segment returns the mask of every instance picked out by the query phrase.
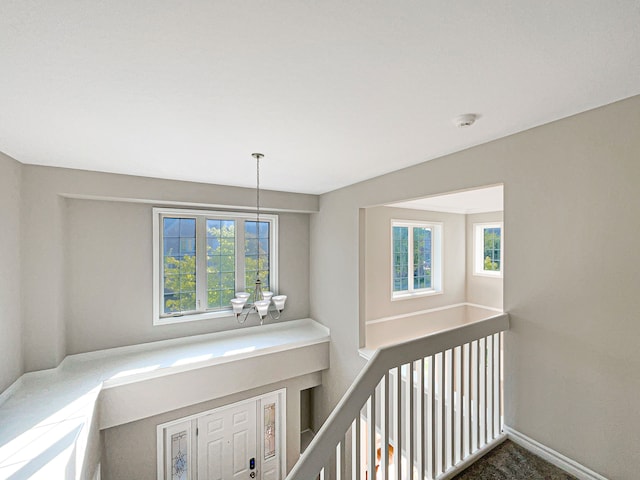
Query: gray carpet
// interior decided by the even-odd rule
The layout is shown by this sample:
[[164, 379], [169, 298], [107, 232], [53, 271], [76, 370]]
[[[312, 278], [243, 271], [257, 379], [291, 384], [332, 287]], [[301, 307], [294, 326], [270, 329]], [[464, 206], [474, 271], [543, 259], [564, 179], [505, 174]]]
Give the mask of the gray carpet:
[[470, 480], [475, 479], [498, 480], [526, 479], [537, 480], [577, 480], [576, 478], [512, 442], [507, 440], [455, 477], [454, 480]]

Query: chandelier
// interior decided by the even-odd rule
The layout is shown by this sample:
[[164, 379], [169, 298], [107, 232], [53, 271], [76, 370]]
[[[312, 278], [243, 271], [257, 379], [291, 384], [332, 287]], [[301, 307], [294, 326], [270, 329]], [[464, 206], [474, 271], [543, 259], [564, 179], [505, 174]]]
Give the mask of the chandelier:
[[[259, 317], [261, 326], [268, 314], [274, 320], [278, 320], [283, 310], [287, 297], [286, 295], [274, 295], [273, 292], [262, 290], [262, 282], [260, 278], [260, 262], [258, 262], [255, 285], [253, 295], [253, 303], [247, 302], [252, 295], [247, 292], [235, 292], [236, 297], [230, 300], [233, 310], [239, 323], [245, 323], [248, 317], [252, 313], [256, 313]], [[260, 219], [260, 160], [265, 156], [260, 153], [253, 153], [252, 155], [256, 160], [256, 228], [259, 229]]]

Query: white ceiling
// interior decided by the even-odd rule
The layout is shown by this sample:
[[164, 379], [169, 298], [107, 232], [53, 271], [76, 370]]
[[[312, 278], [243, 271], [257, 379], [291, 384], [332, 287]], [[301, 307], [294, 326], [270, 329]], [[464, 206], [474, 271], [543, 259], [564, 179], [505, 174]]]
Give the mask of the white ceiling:
[[463, 214], [468, 214], [492, 212], [503, 211], [503, 185], [470, 190], [408, 201], [385, 205], [391, 207], [454, 213]]
[[[266, 153], [261, 175], [264, 188], [311, 193], [322, 193], [640, 93], [640, 3], [636, 0], [584, 0], [420, 1], [266, 1], [68, 0], [0, 1], [0, 150], [24, 163], [57, 166], [244, 186], [255, 185], [253, 151]], [[471, 129], [456, 129], [450, 119], [468, 111], [481, 117]]]

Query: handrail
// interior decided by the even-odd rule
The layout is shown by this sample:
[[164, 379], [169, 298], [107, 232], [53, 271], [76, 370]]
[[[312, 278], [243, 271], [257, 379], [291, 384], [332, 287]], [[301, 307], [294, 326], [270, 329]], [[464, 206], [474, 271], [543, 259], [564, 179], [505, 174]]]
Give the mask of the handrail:
[[308, 480], [317, 477], [318, 473], [325, 465], [327, 460], [352, 424], [354, 418], [358, 417], [362, 407], [385, 374], [391, 369], [416, 360], [433, 355], [478, 339], [501, 332], [509, 328], [509, 313], [501, 313], [486, 319], [456, 327], [436, 333], [378, 349], [358, 375], [293, 468], [287, 476], [285, 480]]

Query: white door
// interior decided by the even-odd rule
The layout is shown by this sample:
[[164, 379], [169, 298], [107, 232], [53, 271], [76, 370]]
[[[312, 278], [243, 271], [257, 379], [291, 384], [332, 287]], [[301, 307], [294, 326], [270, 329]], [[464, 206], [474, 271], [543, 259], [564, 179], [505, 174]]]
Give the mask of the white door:
[[240, 479], [245, 480], [260, 479], [257, 449], [257, 425], [256, 418], [257, 404], [256, 400], [245, 402], [222, 409], [197, 419], [198, 435], [198, 480], [233, 480]]

